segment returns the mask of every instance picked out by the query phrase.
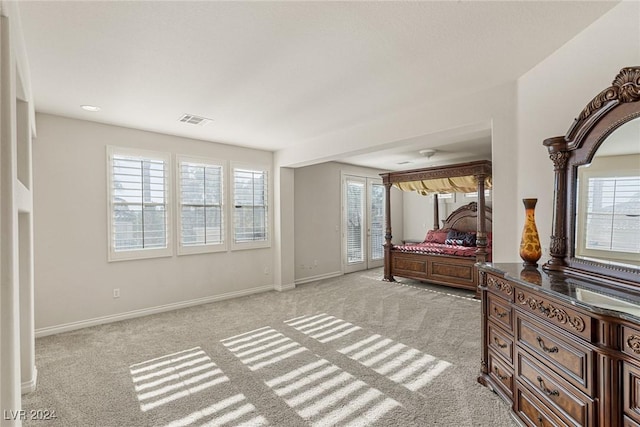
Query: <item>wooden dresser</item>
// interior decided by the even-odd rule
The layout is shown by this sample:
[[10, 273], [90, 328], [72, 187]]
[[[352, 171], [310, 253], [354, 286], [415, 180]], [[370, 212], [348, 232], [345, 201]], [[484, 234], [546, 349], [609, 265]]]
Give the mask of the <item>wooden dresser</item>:
[[550, 272], [517, 264], [485, 264], [480, 267], [480, 287], [482, 302], [482, 374], [478, 380], [512, 404], [514, 416], [524, 425], [539, 427], [566, 426], [640, 426], [640, 295], [621, 293], [593, 281], [575, 278], [560, 272]]

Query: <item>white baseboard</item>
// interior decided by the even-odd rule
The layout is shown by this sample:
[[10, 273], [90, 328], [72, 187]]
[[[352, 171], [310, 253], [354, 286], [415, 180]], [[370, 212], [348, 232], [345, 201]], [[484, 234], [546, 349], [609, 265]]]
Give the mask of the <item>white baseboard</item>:
[[291, 283], [291, 284], [278, 285], [274, 285], [274, 289], [277, 291], [281, 292], [290, 290], [295, 289], [296, 285], [295, 283]]
[[332, 272], [318, 275], [304, 278], [298, 279], [295, 281], [295, 285], [297, 285], [312, 282], [330, 278], [337, 277], [343, 275], [343, 271], [335, 271], [337, 272]]
[[35, 329], [35, 335], [36, 338], [89, 327], [134, 318], [145, 316], [208, 303], [274, 290], [274, 285], [267, 285], [239, 291], [230, 292], [222, 294], [169, 304], [105, 316], [75, 322]]
[[21, 394], [26, 394], [34, 392], [36, 390], [37, 380], [37, 376], [38, 374], [37, 369], [34, 365], [33, 370], [33, 378], [30, 380], [22, 383], [21, 386]]

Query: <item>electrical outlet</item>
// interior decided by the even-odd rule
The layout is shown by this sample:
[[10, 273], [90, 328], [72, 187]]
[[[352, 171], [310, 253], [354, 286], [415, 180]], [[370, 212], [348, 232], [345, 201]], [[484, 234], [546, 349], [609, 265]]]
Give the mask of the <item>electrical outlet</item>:
[[270, 270], [268, 266], [265, 266], [264, 269], [264, 274], [267, 275], [269, 274]]
[[114, 288], [113, 291], [113, 297], [114, 299], [119, 298], [120, 298], [120, 289], [118, 288]]
[[314, 260], [314, 266], [318, 267], [316, 266], [318, 266], [318, 261], [316, 260]]

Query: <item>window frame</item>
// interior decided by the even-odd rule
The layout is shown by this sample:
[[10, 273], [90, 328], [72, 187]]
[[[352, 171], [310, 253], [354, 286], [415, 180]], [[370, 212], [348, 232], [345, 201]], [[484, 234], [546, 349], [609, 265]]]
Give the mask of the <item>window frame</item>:
[[[220, 252], [227, 251], [228, 247], [229, 234], [227, 205], [228, 195], [228, 173], [227, 161], [204, 157], [181, 155], [177, 155], [175, 168], [176, 172], [175, 184], [176, 188], [176, 218], [177, 256], [196, 254]], [[223, 239], [221, 243], [212, 244], [182, 245], [182, 197], [181, 174], [181, 167], [183, 163], [188, 163], [206, 166], [217, 166], [221, 168], [222, 188], [221, 207]]]
[[[107, 258], [108, 262], [167, 257], [173, 257], [173, 211], [172, 188], [172, 159], [171, 153], [129, 148], [114, 146], [106, 146], [107, 206]], [[113, 176], [113, 158], [118, 155], [136, 158], [155, 160], [160, 160], [164, 162], [165, 182], [165, 198], [164, 203], [166, 216], [165, 225], [166, 247], [160, 248], [147, 248], [117, 251], [115, 249], [113, 228], [114, 229]]]
[[586, 221], [588, 196], [587, 196], [590, 179], [605, 178], [612, 178], [610, 179], [638, 176], [638, 170], [625, 169], [619, 170], [612, 177], [611, 172], [594, 169], [586, 168], [580, 169], [578, 183], [578, 191], [577, 212], [583, 213], [576, 216], [576, 223], [575, 238], [576, 242], [575, 249], [575, 255], [577, 258], [594, 259], [601, 259], [605, 257], [615, 262], [635, 262], [639, 254], [629, 252], [624, 252], [602, 249], [586, 248]]
[[[230, 162], [229, 171], [229, 189], [228, 193], [229, 215], [228, 226], [229, 232], [229, 246], [232, 251], [253, 249], [270, 248], [273, 231], [274, 230], [273, 223], [272, 203], [273, 197], [273, 183], [271, 167], [267, 165], [263, 164], [236, 162]], [[255, 171], [260, 171], [266, 173], [267, 181], [266, 215], [265, 222], [267, 238], [265, 240], [241, 242], [236, 242], [235, 237], [235, 172], [237, 169]]]

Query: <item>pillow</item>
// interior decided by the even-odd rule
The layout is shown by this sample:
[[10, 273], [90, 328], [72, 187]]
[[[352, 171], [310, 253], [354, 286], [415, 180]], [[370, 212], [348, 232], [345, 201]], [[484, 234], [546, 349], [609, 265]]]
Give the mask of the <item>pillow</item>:
[[475, 247], [476, 245], [476, 234], [471, 232], [463, 232], [455, 230], [450, 230], [445, 240], [445, 244], [462, 246]]
[[425, 242], [434, 243], [444, 244], [448, 234], [450, 230], [448, 229], [440, 229], [438, 230], [429, 230], [425, 238]]

